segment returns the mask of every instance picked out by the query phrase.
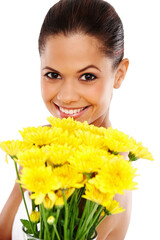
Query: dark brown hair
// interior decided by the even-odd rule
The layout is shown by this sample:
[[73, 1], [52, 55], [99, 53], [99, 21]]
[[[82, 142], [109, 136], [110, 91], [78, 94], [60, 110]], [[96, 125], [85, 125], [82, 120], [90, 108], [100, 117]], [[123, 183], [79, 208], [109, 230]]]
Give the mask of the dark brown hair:
[[113, 7], [107, 2], [103, 0], [61, 0], [50, 8], [46, 16], [42, 25], [38, 41], [39, 45], [39, 52], [41, 56], [45, 48], [45, 44], [46, 40], [49, 36], [55, 36], [61, 34], [65, 36], [74, 35], [72, 34], [81, 33], [86, 34], [95, 38], [99, 41], [100, 45], [99, 46], [100, 51], [105, 55], [113, 59], [113, 67], [117, 67], [119, 63], [123, 58], [124, 54], [124, 35], [123, 26], [122, 22], [120, 18]]

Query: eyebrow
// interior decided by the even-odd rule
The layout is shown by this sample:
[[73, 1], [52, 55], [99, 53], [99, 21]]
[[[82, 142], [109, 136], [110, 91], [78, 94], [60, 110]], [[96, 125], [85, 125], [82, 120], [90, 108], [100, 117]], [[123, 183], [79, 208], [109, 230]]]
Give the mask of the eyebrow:
[[[76, 72], [78, 73], [82, 72], [89, 68], [95, 68], [101, 72], [101, 70], [97, 67], [94, 65], [89, 65], [84, 68]], [[48, 66], [45, 67], [41, 70], [47, 69], [53, 71], [55, 71], [59, 73], [60, 72]]]

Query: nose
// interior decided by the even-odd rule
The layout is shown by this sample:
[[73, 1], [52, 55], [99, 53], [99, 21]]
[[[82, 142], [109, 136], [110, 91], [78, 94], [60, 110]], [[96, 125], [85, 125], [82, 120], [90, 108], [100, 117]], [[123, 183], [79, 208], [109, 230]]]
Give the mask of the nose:
[[73, 81], [68, 80], [64, 80], [61, 85], [58, 92], [57, 97], [57, 99], [59, 102], [68, 104], [70, 103], [79, 101], [80, 97], [79, 92], [78, 94], [78, 89], [76, 85]]

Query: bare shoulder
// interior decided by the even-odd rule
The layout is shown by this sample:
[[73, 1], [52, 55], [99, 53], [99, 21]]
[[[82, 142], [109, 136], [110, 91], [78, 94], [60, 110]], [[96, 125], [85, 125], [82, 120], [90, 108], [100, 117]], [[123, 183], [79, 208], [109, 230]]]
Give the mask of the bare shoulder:
[[97, 228], [98, 236], [98, 240], [124, 240], [129, 224], [131, 215], [132, 197], [132, 192], [130, 191], [126, 191], [124, 195], [118, 195], [118, 193], [115, 197], [115, 201], [116, 199], [125, 210], [126, 208], [125, 212], [109, 216], [106, 217], [100, 224]]
[[49, 124], [45, 125], [42, 125], [42, 127], [51, 127], [51, 125]]

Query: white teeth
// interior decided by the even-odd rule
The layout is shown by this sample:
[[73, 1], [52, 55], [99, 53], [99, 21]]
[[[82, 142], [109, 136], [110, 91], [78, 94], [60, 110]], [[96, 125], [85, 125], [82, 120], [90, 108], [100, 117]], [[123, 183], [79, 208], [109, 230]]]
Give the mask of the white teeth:
[[76, 110], [73, 110], [73, 112], [74, 114], [81, 111], [80, 109]]
[[67, 114], [74, 114], [78, 113], [82, 110], [84, 109], [84, 108], [73, 110], [68, 110], [61, 107], [59, 107], [60, 111], [61, 111]]

